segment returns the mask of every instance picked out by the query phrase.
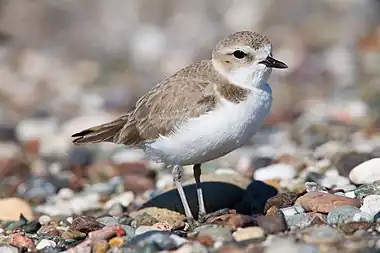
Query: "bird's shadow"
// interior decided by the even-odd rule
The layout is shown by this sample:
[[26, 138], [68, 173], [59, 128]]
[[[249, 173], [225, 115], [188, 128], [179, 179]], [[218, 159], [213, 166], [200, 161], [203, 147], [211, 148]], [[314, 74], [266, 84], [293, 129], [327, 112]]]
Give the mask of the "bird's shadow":
[[[239, 213], [250, 215], [256, 213], [262, 213], [266, 202], [269, 198], [277, 194], [277, 190], [273, 187], [261, 181], [253, 180], [247, 188], [246, 190], [233, 184], [222, 182], [204, 182], [201, 184], [204, 197], [205, 206], [208, 213], [226, 208], [235, 209]], [[184, 214], [184, 210], [178, 193], [176, 189], [172, 189], [152, 198], [139, 208], [154, 207], [164, 208]], [[194, 217], [197, 217], [198, 213], [198, 203], [195, 184], [185, 185], [184, 189], [189, 205]]]

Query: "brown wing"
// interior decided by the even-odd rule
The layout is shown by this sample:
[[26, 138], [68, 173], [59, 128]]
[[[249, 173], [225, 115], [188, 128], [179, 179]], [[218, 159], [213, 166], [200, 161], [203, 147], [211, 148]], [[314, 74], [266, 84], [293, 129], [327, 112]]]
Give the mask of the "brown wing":
[[137, 102], [134, 110], [129, 117], [129, 121], [120, 131], [115, 142], [129, 144], [131, 134], [136, 130], [142, 141], [154, 139], [162, 135], [168, 135], [178, 126], [182, 124], [188, 118], [198, 117], [203, 114], [215, 108], [216, 102], [216, 98], [212, 83], [202, 80], [186, 77], [178, 77], [164, 80], [162, 84], [158, 85], [145, 95]]
[[216, 95], [214, 90], [213, 83], [219, 81], [210, 61], [200, 61], [185, 68], [176, 73], [155, 86], [149, 92], [139, 99], [135, 106], [126, 115], [119, 118], [114, 121], [84, 130], [71, 136], [77, 138], [72, 141], [76, 144], [102, 142], [109, 142], [122, 143], [128, 145], [137, 145], [146, 140], [151, 140], [163, 135], [168, 135], [178, 126], [182, 124], [186, 119], [199, 116], [215, 108], [216, 102]]

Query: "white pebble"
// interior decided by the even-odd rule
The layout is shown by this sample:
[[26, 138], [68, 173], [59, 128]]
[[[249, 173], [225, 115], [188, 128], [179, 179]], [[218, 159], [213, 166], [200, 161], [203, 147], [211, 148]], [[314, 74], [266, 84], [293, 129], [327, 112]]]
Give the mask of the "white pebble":
[[302, 207], [298, 205], [296, 205], [288, 207], [279, 209], [283, 212], [284, 216], [292, 216], [298, 214], [304, 213], [305, 211]]
[[42, 215], [41, 217], [40, 215], [39, 221], [42, 225], [46, 225], [52, 220], [50, 216], [46, 215]]
[[364, 212], [370, 213], [370, 214], [374, 216], [375, 215], [379, 212], [380, 208], [380, 195], [370, 195], [364, 198], [362, 207], [360, 209]]
[[40, 250], [46, 247], [56, 247], [56, 243], [54, 241], [45, 239], [43, 239], [37, 244], [36, 249]]
[[292, 166], [288, 164], [280, 163], [276, 164], [270, 165], [269, 166], [258, 169], [254, 172], [254, 179], [263, 181], [276, 178], [283, 179], [289, 179], [293, 178], [296, 174], [296, 169]]
[[128, 191], [114, 197], [108, 201], [106, 202], [105, 207], [107, 209], [111, 208], [114, 204], [119, 203], [125, 207], [128, 207], [130, 203], [134, 200], [134, 196], [133, 192], [129, 191]]
[[349, 178], [353, 183], [358, 184], [369, 184], [374, 182], [375, 181], [380, 180], [380, 158], [376, 158], [369, 160], [360, 164], [351, 170], [350, 175], [349, 173]]
[[143, 226], [140, 226], [136, 229], [135, 234], [135, 236], [151, 231], [160, 231], [160, 230], [152, 226], [147, 226], [141, 225]]

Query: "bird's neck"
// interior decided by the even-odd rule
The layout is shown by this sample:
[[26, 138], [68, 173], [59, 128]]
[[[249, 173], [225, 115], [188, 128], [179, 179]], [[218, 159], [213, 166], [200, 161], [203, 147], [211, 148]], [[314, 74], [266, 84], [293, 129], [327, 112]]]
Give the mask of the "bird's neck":
[[252, 90], [259, 89], [266, 90], [268, 85], [267, 81], [271, 73], [271, 68], [269, 68], [258, 66], [250, 66], [238, 68], [227, 70], [218, 62], [213, 60], [212, 63], [215, 69], [218, 73], [220, 75], [230, 83], [245, 89]]

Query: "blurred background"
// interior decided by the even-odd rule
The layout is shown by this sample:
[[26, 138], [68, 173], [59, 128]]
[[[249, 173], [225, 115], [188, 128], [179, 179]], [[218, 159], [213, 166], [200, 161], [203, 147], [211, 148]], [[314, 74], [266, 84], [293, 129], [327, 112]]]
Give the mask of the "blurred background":
[[[95, 161], [111, 161], [115, 164], [142, 160], [140, 152], [130, 150], [117, 153], [113, 144], [92, 145], [88, 148], [74, 148], [70, 139], [70, 135], [84, 128], [110, 120], [126, 112], [138, 98], [164, 77], [197, 60], [209, 58], [212, 49], [218, 41], [229, 33], [244, 30], [263, 32], [273, 42], [274, 56], [289, 65], [288, 70], [274, 71], [270, 79], [274, 95], [274, 105], [262, 131], [255, 139], [258, 144], [269, 144], [273, 148], [286, 146], [286, 152], [294, 152], [296, 145], [311, 149], [330, 140], [352, 141], [352, 133], [356, 142], [376, 133], [379, 125], [380, 91], [380, 1], [376, 0], [191, 0], [80, 0], [37, 0], [0, 0], [0, 177], [3, 185], [7, 185], [5, 195], [11, 195], [12, 190], [30, 199], [49, 194], [66, 185], [65, 177], [70, 183], [72, 188], [84, 186], [81, 180], [86, 174], [86, 168], [91, 164], [93, 182], [119, 174], [120, 167]], [[56, 175], [55, 181], [43, 180], [42, 175]], [[30, 175], [35, 176], [35, 181], [24, 182]], [[372, 147], [367, 145], [357, 146], [364, 150]], [[146, 188], [152, 187], [152, 183], [147, 183]], [[99, 150], [96, 155], [90, 150]]]

